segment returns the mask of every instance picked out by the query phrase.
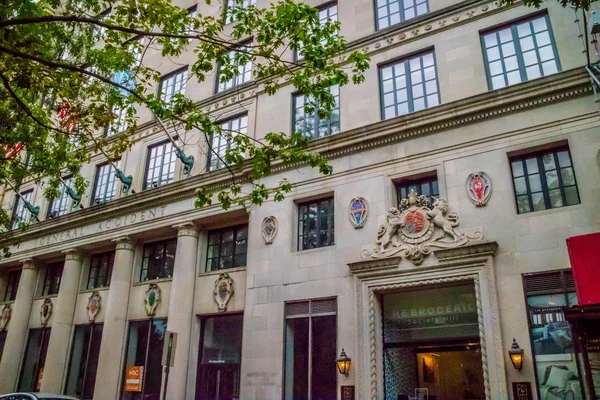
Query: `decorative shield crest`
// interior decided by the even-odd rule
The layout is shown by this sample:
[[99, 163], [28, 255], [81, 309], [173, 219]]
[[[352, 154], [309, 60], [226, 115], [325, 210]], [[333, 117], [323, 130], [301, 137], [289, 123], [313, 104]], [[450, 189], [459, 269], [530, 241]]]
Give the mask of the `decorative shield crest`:
[[101, 297], [98, 291], [93, 291], [91, 295], [88, 300], [88, 304], [86, 308], [88, 314], [89, 322], [94, 322], [97, 315], [101, 307]]
[[9, 322], [11, 318], [12, 314], [11, 304], [5, 304], [0, 315], [0, 331], [6, 330]]
[[480, 231], [471, 236], [457, 230], [459, 216], [455, 213], [448, 213], [448, 202], [444, 199], [435, 199], [432, 208], [426, 196], [420, 196], [413, 190], [409, 194], [407, 199], [402, 199], [400, 203], [400, 209], [393, 207], [388, 210], [387, 217], [387, 222], [379, 227], [376, 241], [371, 251], [363, 249], [362, 258], [380, 258], [392, 256], [396, 254], [410, 259], [414, 264], [418, 265], [422, 263], [425, 255], [430, 254], [432, 248], [451, 248], [464, 245], [470, 240], [479, 240], [483, 237]]
[[153, 317], [156, 313], [156, 309], [161, 301], [161, 291], [159, 287], [155, 284], [150, 284], [145, 294], [144, 305], [146, 312], [149, 317]]
[[354, 197], [350, 202], [348, 211], [351, 224], [356, 229], [362, 228], [367, 220], [368, 214], [368, 205], [366, 200], [362, 197]]
[[490, 177], [486, 173], [482, 171], [478, 171], [470, 174], [467, 178], [466, 184], [466, 188], [468, 196], [472, 203], [479, 207], [485, 206], [489, 200], [491, 196], [492, 190], [492, 186]]
[[50, 317], [51, 317], [53, 310], [53, 304], [51, 300], [52, 299], [46, 298], [41, 306], [40, 315], [41, 324], [42, 326], [46, 326]]
[[263, 219], [261, 227], [262, 236], [265, 244], [272, 244], [277, 233], [278, 229], [278, 223], [277, 219], [273, 216], [268, 216]]
[[228, 303], [232, 296], [234, 292], [233, 283], [235, 282], [231, 278], [228, 273], [221, 273], [218, 278], [215, 282], [215, 288], [213, 292], [214, 296], [219, 312], [223, 312], [227, 311]]

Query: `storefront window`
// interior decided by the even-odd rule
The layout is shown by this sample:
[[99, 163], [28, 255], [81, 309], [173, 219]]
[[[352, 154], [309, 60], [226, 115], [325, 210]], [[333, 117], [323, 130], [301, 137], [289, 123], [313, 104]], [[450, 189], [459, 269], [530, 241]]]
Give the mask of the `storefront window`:
[[542, 400], [548, 400], [558, 398], [569, 398], [575, 400], [582, 400], [581, 386], [575, 358], [572, 334], [570, 325], [565, 319], [563, 307], [577, 305], [577, 299], [571, 270], [548, 273], [524, 275], [524, 279], [534, 361], [540, 396]]
[[67, 383], [66, 394], [78, 397], [82, 400], [91, 400], [93, 396], [100, 349], [103, 325], [101, 324], [76, 326], [75, 330]]
[[463, 400], [484, 399], [485, 395], [481, 354], [480, 350], [478, 317], [474, 287], [471, 283], [458, 285], [429, 287], [382, 295], [383, 322], [384, 382], [385, 400], [407, 400], [415, 397], [417, 392], [427, 394], [428, 398], [440, 400]]
[[51, 332], [51, 328], [44, 328], [40, 329], [30, 329], [29, 336], [19, 384], [18, 391], [31, 392], [35, 392], [40, 391], [41, 381], [43, 374], [47, 350]]
[[167, 324], [167, 319], [153, 319], [142, 321], [135, 321], [130, 323], [127, 351], [126, 351], [125, 374], [125, 385], [123, 395], [123, 400], [158, 400], [160, 396], [162, 369], [161, 365], [163, 346]]
[[5, 331], [0, 331], [0, 360], [1, 360], [3, 352], [4, 347], [6, 342], [7, 332], [7, 331], [3, 330]]
[[228, 316], [210, 317], [202, 319], [201, 349], [196, 391], [196, 400], [239, 400], [241, 350], [243, 315], [239, 314]]
[[337, 327], [336, 313], [337, 307], [336, 299], [327, 299], [290, 303], [286, 304], [285, 368], [285, 400], [335, 400], [337, 395], [337, 369], [336, 365]]

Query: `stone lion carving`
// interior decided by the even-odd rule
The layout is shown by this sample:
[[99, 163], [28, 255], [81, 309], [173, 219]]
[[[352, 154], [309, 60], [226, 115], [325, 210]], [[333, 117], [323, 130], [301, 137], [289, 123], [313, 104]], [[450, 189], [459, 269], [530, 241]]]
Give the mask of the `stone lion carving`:
[[431, 209], [430, 202], [425, 196], [419, 196], [414, 190], [409, 193], [408, 198], [400, 200], [400, 209], [393, 207], [388, 210], [386, 223], [379, 227], [375, 243], [371, 251], [363, 250], [362, 258], [382, 258], [397, 255], [410, 259], [414, 264], [419, 265], [424, 260], [424, 256], [430, 254], [432, 248], [450, 248], [464, 245], [470, 240], [481, 240], [483, 236], [480, 231], [470, 236], [458, 230], [459, 218], [458, 213], [449, 213], [449, 206], [447, 200], [440, 198], [435, 198]]

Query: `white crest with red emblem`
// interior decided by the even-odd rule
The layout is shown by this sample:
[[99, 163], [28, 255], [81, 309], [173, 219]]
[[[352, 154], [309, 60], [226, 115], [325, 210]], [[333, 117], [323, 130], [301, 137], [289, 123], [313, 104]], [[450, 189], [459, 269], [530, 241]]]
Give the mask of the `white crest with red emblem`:
[[371, 251], [365, 249], [362, 253], [362, 258], [382, 258], [397, 255], [410, 259], [414, 264], [418, 265], [422, 263], [425, 255], [430, 254], [432, 248], [451, 248], [464, 245], [470, 240], [482, 240], [482, 232], [475, 232], [472, 236], [457, 230], [459, 216], [455, 213], [448, 213], [448, 203], [445, 199], [437, 198], [431, 206], [426, 196], [420, 196], [413, 190], [409, 194], [407, 199], [402, 199], [400, 203], [400, 209], [393, 207], [388, 210], [386, 223], [379, 227], [376, 241]]
[[468, 196], [472, 203], [479, 207], [485, 206], [489, 200], [491, 196], [492, 190], [492, 186], [490, 177], [486, 173], [482, 171], [472, 173], [468, 175], [466, 182], [466, 188]]

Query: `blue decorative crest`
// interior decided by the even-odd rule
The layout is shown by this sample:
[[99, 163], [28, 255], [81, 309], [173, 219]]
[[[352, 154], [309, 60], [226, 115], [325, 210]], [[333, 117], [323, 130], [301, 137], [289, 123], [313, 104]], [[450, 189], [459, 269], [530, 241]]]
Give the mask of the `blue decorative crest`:
[[351, 200], [349, 206], [349, 216], [351, 224], [357, 229], [363, 227], [367, 219], [368, 213], [368, 205], [365, 199], [361, 197], [356, 197]]

